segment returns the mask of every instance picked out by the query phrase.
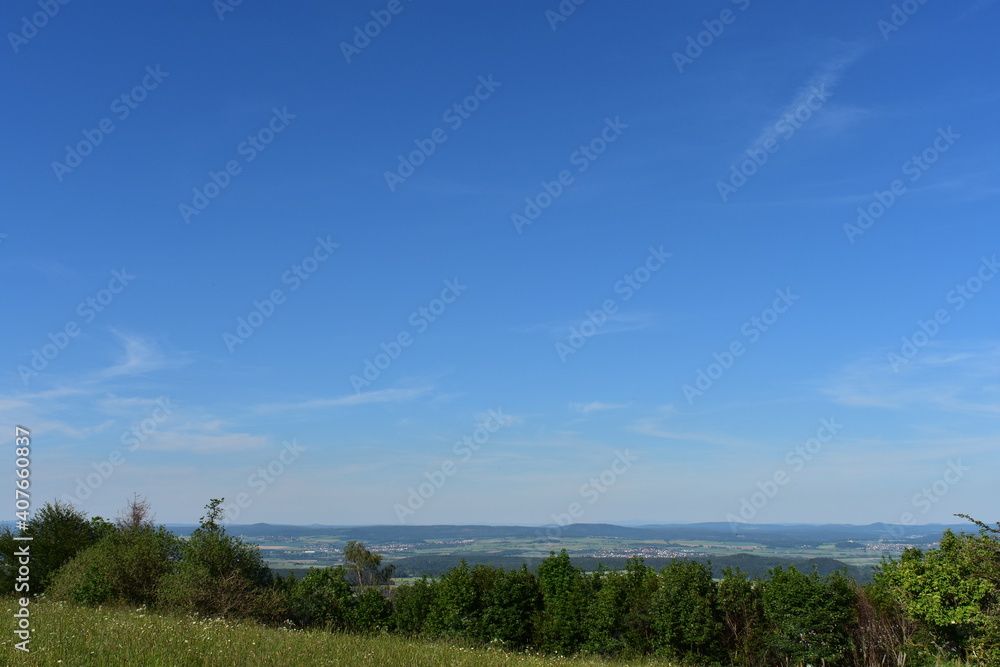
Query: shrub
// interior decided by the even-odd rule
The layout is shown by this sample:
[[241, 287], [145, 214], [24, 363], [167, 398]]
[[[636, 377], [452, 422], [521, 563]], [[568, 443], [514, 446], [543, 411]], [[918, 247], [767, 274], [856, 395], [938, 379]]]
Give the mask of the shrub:
[[540, 565], [537, 571], [543, 602], [543, 607], [536, 626], [536, 645], [543, 651], [567, 655], [575, 652], [581, 647], [587, 635], [586, 618], [593, 594], [593, 590], [582, 569], [574, 568], [565, 549], [557, 555], [553, 552]]
[[348, 615], [351, 629], [362, 632], [372, 632], [388, 628], [391, 611], [391, 606], [379, 589], [369, 588], [356, 597]]
[[[88, 522], [85, 513], [77, 510], [69, 503], [56, 501], [45, 504], [30, 517], [24, 528], [18, 531], [19, 536], [31, 536], [31, 566], [30, 593], [40, 593], [44, 591], [60, 567], [70, 561], [76, 554], [94, 544], [113, 529], [113, 525], [98, 516]], [[15, 534], [7, 524], [0, 528], [0, 585], [4, 591], [14, 591], [19, 563], [15, 553], [26, 543], [15, 540]]]
[[593, 591], [586, 621], [587, 639], [583, 647], [587, 652], [611, 655], [638, 655], [651, 651], [655, 640], [655, 623], [653, 605], [653, 597], [659, 582], [656, 572], [643, 564], [643, 558], [636, 557], [629, 560], [624, 571], [607, 572], [600, 568], [589, 578]]
[[272, 587], [273, 577], [256, 546], [244, 544], [241, 539], [228, 535], [218, 521], [223, 513], [221, 506], [224, 499], [212, 499], [207, 506], [208, 514], [182, 547], [180, 560], [172, 572], [162, 578], [157, 600], [166, 607], [213, 617], [219, 616], [235, 618], [252, 617], [264, 620], [276, 620], [284, 615], [283, 598], [278, 590]]
[[331, 629], [347, 629], [350, 612], [354, 597], [350, 586], [345, 577], [345, 569], [341, 566], [330, 568], [311, 568], [303, 579], [296, 581], [293, 577], [288, 585], [287, 596], [289, 611], [293, 621], [302, 626], [322, 626]]
[[783, 570], [780, 566], [771, 571], [769, 580], [763, 586], [762, 607], [769, 626], [767, 638], [768, 647], [780, 660], [798, 664], [843, 664], [848, 658], [851, 648], [849, 630], [854, 621], [854, 593], [851, 583], [838, 571], [822, 579], [815, 571], [807, 575], [792, 567]]
[[443, 574], [434, 586], [435, 598], [425, 625], [427, 631], [432, 634], [459, 637], [471, 637], [471, 630], [477, 605], [477, 592], [473, 583], [471, 570], [463, 558], [460, 563]]
[[527, 570], [526, 565], [519, 571], [503, 571], [489, 590], [483, 593], [482, 608], [476, 634], [481, 641], [488, 642], [499, 641], [509, 648], [518, 649], [526, 648], [531, 643], [534, 619], [541, 607], [541, 595], [537, 578]]
[[132, 529], [117, 530], [77, 555], [60, 570], [53, 579], [49, 592], [53, 598], [91, 605], [119, 602], [136, 606], [154, 604], [161, 579], [171, 571], [180, 554], [180, 540], [163, 527], [155, 529], [147, 525]]
[[917, 649], [935, 655], [939, 653], [964, 659], [995, 655], [998, 642], [997, 619], [1000, 614], [1000, 543], [985, 530], [979, 535], [956, 533], [946, 530], [938, 547], [923, 552], [918, 549], [907, 549], [898, 560], [890, 559], [884, 562], [874, 581], [889, 597], [896, 600], [908, 616], [919, 623], [924, 632], [918, 632], [913, 641]]
[[658, 634], [657, 643], [664, 648], [667, 654], [683, 659], [695, 659], [702, 664], [705, 658], [714, 659], [721, 658], [720, 643], [722, 631], [722, 625], [716, 599], [717, 591], [710, 566], [695, 561], [675, 560], [661, 571], [659, 589], [656, 593], [654, 604], [655, 614], [655, 627]]
[[751, 580], [745, 572], [727, 567], [723, 573], [723, 577], [717, 588], [717, 600], [722, 624], [721, 629], [721, 647], [726, 653], [730, 662], [735, 665], [744, 666], [760, 664], [766, 652], [765, 645], [766, 624], [762, 601], [762, 582], [756, 579]]
[[391, 624], [397, 631], [410, 635], [415, 635], [424, 631], [427, 618], [430, 614], [436, 596], [435, 583], [425, 576], [413, 583], [398, 586], [394, 592], [391, 617]]

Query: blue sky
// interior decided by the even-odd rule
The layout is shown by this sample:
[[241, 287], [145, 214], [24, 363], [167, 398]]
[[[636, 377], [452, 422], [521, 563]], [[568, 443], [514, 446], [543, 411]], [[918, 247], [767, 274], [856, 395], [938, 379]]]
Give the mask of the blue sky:
[[426, 2], [268, 3], [121, 3], [48, 5], [18, 0], [2, 9], [8, 103], [4, 107], [0, 263], [5, 317], [0, 413], [12, 439], [15, 424], [31, 429], [33, 502], [69, 498], [89, 514], [113, 515], [134, 491], [148, 496], [161, 522], [195, 522], [209, 498], [226, 497], [235, 523], [383, 524], [727, 521], [944, 523], [957, 511], [996, 520], [1000, 357], [997, 209], [998, 7], [993, 1], [918, 4], [721, 1], [698, 3], [507, 2], [440, 5]]

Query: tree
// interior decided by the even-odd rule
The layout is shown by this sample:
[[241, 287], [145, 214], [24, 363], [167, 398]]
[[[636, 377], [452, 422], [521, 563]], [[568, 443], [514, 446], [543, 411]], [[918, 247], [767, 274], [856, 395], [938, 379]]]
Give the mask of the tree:
[[717, 588], [717, 600], [722, 622], [721, 643], [732, 665], [745, 666], [760, 664], [766, 652], [765, 641], [766, 624], [762, 601], [762, 582], [756, 579], [751, 580], [746, 572], [728, 567], [723, 572], [723, 577]]
[[356, 597], [349, 613], [350, 626], [352, 630], [362, 632], [374, 632], [388, 627], [391, 613], [391, 606], [381, 591], [375, 588], [368, 588]]
[[431, 634], [471, 638], [477, 609], [477, 593], [471, 569], [463, 558], [459, 564], [445, 572], [434, 586], [434, 601], [426, 622], [426, 628]]
[[[906, 664], [908, 660], [908, 648], [912, 653], [914, 637], [919, 630], [919, 624], [907, 615], [905, 608], [891, 592], [874, 583], [856, 587], [856, 598], [855, 605], [857, 620], [853, 628], [854, 664], [871, 665]], [[909, 658], [910, 664], [919, 662]]]
[[985, 655], [1000, 663], [1000, 597], [1000, 542], [992, 535], [996, 530], [973, 520], [981, 529], [978, 535], [945, 531], [938, 547], [927, 550], [907, 549], [898, 560], [887, 559], [875, 576], [875, 584], [897, 601], [909, 617], [920, 623], [925, 633], [914, 638], [915, 646], [933, 655], [940, 652], [964, 659], [982, 659]]
[[562, 549], [557, 556], [553, 551], [540, 565], [537, 571], [543, 602], [543, 606], [537, 629], [537, 644], [544, 651], [568, 655], [577, 651], [586, 637], [585, 621], [593, 591], [582, 569], [574, 568], [566, 551]]
[[151, 506], [147, 499], [140, 497], [138, 493], [134, 493], [133, 498], [128, 500], [125, 507], [119, 514], [116, 520], [117, 527], [122, 530], [136, 530], [148, 527], [152, 527], [155, 517], [151, 512]]
[[436, 584], [424, 575], [421, 579], [409, 584], [400, 585], [394, 590], [391, 624], [397, 631], [409, 635], [415, 635], [424, 632], [427, 620], [433, 608], [436, 595]]
[[45, 504], [28, 520], [17, 536], [34, 538], [29, 542], [15, 540], [15, 533], [6, 525], [0, 528], [0, 583], [5, 591], [24, 591], [23, 586], [16, 588], [18, 574], [19, 560], [17, 554], [25, 545], [29, 546], [31, 563], [29, 592], [35, 594], [43, 592], [59, 569], [79, 552], [94, 544], [113, 527], [99, 516], [88, 521], [85, 513], [76, 509], [71, 504], [57, 501]]
[[528, 647], [532, 638], [533, 622], [541, 607], [541, 595], [537, 578], [523, 565], [520, 571], [503, 571], [490, 588], [482, 593], [482, 608], [476, 634], [484, 642], [500, 641], [506, 648], [521, 649]]
[[762, 592], [762, 607], [769, 626], [767, 638], [768, 648], [775, 653], [779, 660], [796, 664], [843, 664], [851, 652], [850, 629], [854, 621], [854, 593], [851, 583], [838, 571], [822, 579], [815, 571], [807, 575], [790, 566], [786, 570], [779, 566], [772, 570]]
[[594, 592], [586, 622], [588, 634], [585, 650], [613, 655], [618, 654], [637, 655], [648, 652], [652, 647], [654, 631], [652, 600], [658, 584], [658, 579], [654, 570], [644, 565], [642, 557], [633, 557], [628, 561], [624, 571], [606, 573], [601, 569], [590, 578]]
[[169, 572], [180, 556], [180, 539], [162, 527], [156, 529], [152, 523], [149, 503], [136, 494], [121, 512], [115, 526], [96, 516], [89, 526], [99, 538], [96, 543], [79, 552], [56, 572], [47, 591], [52, 598], [92, 605], [120, 602], [132, 605], [148, 605], [155, 601], [157, 587], [162, 576]]
[[301, 626], [323, 626], [329, 629], [343, 630], [347, 628], [354, 597], [351, 587], [345, 577], [346, 571], [342, 565], [331, 568], [311, 568], [303, 579], [297, 580], [292, 577], [286, 581], [287, 588], [289, 612], [295, 622]]
[[352, 540], [347, 543], [344, 550], [344, 559], [351, 578], [359, 593], [364, 592], [370, 586], [390, 586], [395, 567], [392, 563], [384, 567], [380, 567], [383, 558], [381, 554], [374, 553], [364, 547], [364, 543]]
[[272, 587], [273, 577], [256, 546], [244, 544], [240, 538], [230, 536], [219, 522], [225, 513], [222, 507], [223, 499], [211, 499], [206, 507], [208, 511], [182, 548], [180, 561], [174, 571], [163, 577], [158, 597], [164, 606], [211, 616], [244, 617], [251, 616], [267, 620], [281, 616], [279, 592]]
[[98, 543], [80, 552], [57, 572], [47, 592], [53, 598], [91, 605], [114, 603], [124, 603], [131, 606], [154, 605], [162, 578], [173, 570], [181, 551], [182, 541], [163, 527], [139, 526], [119, 530], [102, 538]]
[[688, 560], [678, 560], [672, 562], [660, 572], [660, 585], [655, 597], [654, 605], [658, 643], [665, 648], [668, 654], [679, 658], [697, 660], [700, 664], [705, 658], [720, 659], [722, 628], [717, 601], [717, 587], [713, 579], [710, 565]]

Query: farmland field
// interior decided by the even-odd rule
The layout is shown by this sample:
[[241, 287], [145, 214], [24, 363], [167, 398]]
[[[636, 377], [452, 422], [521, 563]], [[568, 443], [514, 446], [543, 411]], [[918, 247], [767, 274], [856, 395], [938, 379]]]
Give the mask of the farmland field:
[[576, 564], [590, 571], [600, 565], [612, 569], [623, 567], [627, 559], [638, 555], [657, 568], [673, 557], [710, 560], [717, 570], [733, 565], [758, 574], [775, 565], [801, 561], [808, 570], [815, 564], [823, 572], [847, 566], [851, 575], [864, 579], [885, 556], [897, 556], [907, 547], [926, 548], [936, 543], [945, 526], [890, 527], [878, 524], [871, 526], [756, 526], [746, 534], [737, 534], [726, 524], [635, 527], [577, 524], [561, 528], [494, 526], [446, 526], [300, 527], [259, 525], [231, 527], [232, 533], [260, 546], [265, 559], [274, 570], [283, 571], [335, 565], [342, 562], [342, 549], [348, 540], [358, 540], [396, 566], [397, 580], [408, 580], [425, 574], [437, 576], [463, 559], [471, 564], [485, 562], [509, 568], [534, 567], [552, 551], [566, 550]]

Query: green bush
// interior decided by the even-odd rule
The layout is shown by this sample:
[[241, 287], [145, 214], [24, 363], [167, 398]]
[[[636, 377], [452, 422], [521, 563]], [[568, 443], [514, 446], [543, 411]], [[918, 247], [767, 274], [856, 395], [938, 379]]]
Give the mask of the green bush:
[[433, 635], [460, 637], [470, 636], [477, 604], [476, 588], [473, 583], [471, 569], [463, 559], [459, 564], [443, 574], [433, 587], [435, 595], [425, 626], [426, 630]]
[[577, 652], [587, 638], [586, 621], [594, 590], [582, 569], [573, 567], [567, 553], [564, 548], [557, 556], [553, 551], [539, 566], [537, 574], [542, 595], [543, 607], [537, 623], [535, 645], [545, 652], [567, 655]]
[[94, 544], [114, 529], [113, 525], [97, 516], [88, 521], [84, 512], [75, 509], [71, 504], [56, 501], [45, 504], [31, 516], [24, 528], [15, 533], [7, 524], [0, 528], [0, 591], [24, 591], [23, 587], [15, 588], [17, 578], [18, 560], [16, 552], [24, 546], [25, 542], [14, 540], [15, 536], [33, 537], [30, 543], [31, 562], [30, 593], [37, 594], [45, 591], [60, 567], [70, 561], [76, 554]]
[[256, 546], [244, 544], [241, 539], [228, 535], [218, 521], [223, 513], [221, 506], [224, 499], [212, 499], [207, 506], [208, 513], [183, 545], [180, 559], [171, 572], [162, 578], [158, 592], [158, 602], [168, 608], [213, 617], [243, 618], [250, 617], [266, 620], [280, 620], [285, 616], [284, 597], [274, 585], [273, 576]]
[[727, 567], [723, 573], [723, 577], [717, 588], [717, 600], [722, 623], [721, 632], [721, 647], [732, 664], [744, 667], [760, 664], [766, 652], [766, 627], [762, 599], [763, 582], [748, 577], [747, 573]]
[[357, 596], [349, 612], [349, 619], [351, 630], [368, 633], [384, 629], [388, 629], [391, 612], [391, 605], [378, 588], [368, 588]]
[[429, 580], [425, 576], [413, 583], [400, 585], [395, 589], [392, 604], [391, 623], [392, 627], [403, 634], [414, 635], [424, 632], [427, 619], [433, 607], [436, 595], [434, 582]]
[[638, 655], [650, 652], [656, 643], [655, 617], [653, 598], [660, 579], [653, 569], [643, 565], [643, 558], [636, 557], [629, 560], [624, 571], [607, 572], [600, 567], [589, 579], [593, 593], [586, 620], [587, 639], [583, 646], [585, 652], [608, 655]]
[[287, 601], [291, 618], [300, 626], [320, 626], [332, 629], [346, 629], [349, 622], [349, 616], [354, 596], [350, 585], [345, 578], [346, 570], [341, 566], [330, 568], [311, 568], [303, 579], [296, 581], [293, 576], [287, 586]]
[[180, 541], [163, 527], [154, 530], [150, 525], [131, 529], [117, 530], [78, 554], [56, 573], [49, 590], [50, 597], [92, 605], [111, 603], [125, 603], [135, 606], [155, 604], [157, 591], [163, 577], [172, 571], [180, 553]]
[[779, 566], [770, 572], [770, 577], [763, 587], [761, 603], [768, 625], [767, 642], [769, 651], [780, 661], [795, 664], [816, 664], [839, 665], [847, 662], [852, 649], [850, 631], [855, 618], [854, 593], [851, 582], [838, 572], [821, 579], [815, 571], [807, 575], [792, 567], [783, 569]]
[[1000, 635], [997, 628], [1000, 615], [1000, 543], [985, 530], [978, 535], [962, 533], [956, 534], [949, 530], [943, 534], [939, 546], [924, 552], [918, 549], [907, 549], [898, 560], [888, 559], [875, 576], [875, 583], [886, 595], [895, 599], [909, 617], [917, 621], [921, 627], [913, 640], [915, 652], [925, 652], [931, 655], [977, 660], [997, 660]]
[[537, 578], [527, 570], [526, 565], [519, 571], [504, 571], [489, 590], [483, 594], [482, 608], [476, 634], [482, 642], [499, 642], [508, 648], [521, 649], [529, 647], [533, 633], [533, 623], [541, 607], [541, 595]]
[[713, 580], [711, 566], [694, 561], [674, 560], [661, 571], [659, 589], [656, 593], [654, 604], [655, 614], [655, 627], [658, 633], [657, 642], [668, 655], [683, 659], [693, 659], [700, 663], [722, 658], [721, 644], [722, 626], [717, 601], [717, 586]]

